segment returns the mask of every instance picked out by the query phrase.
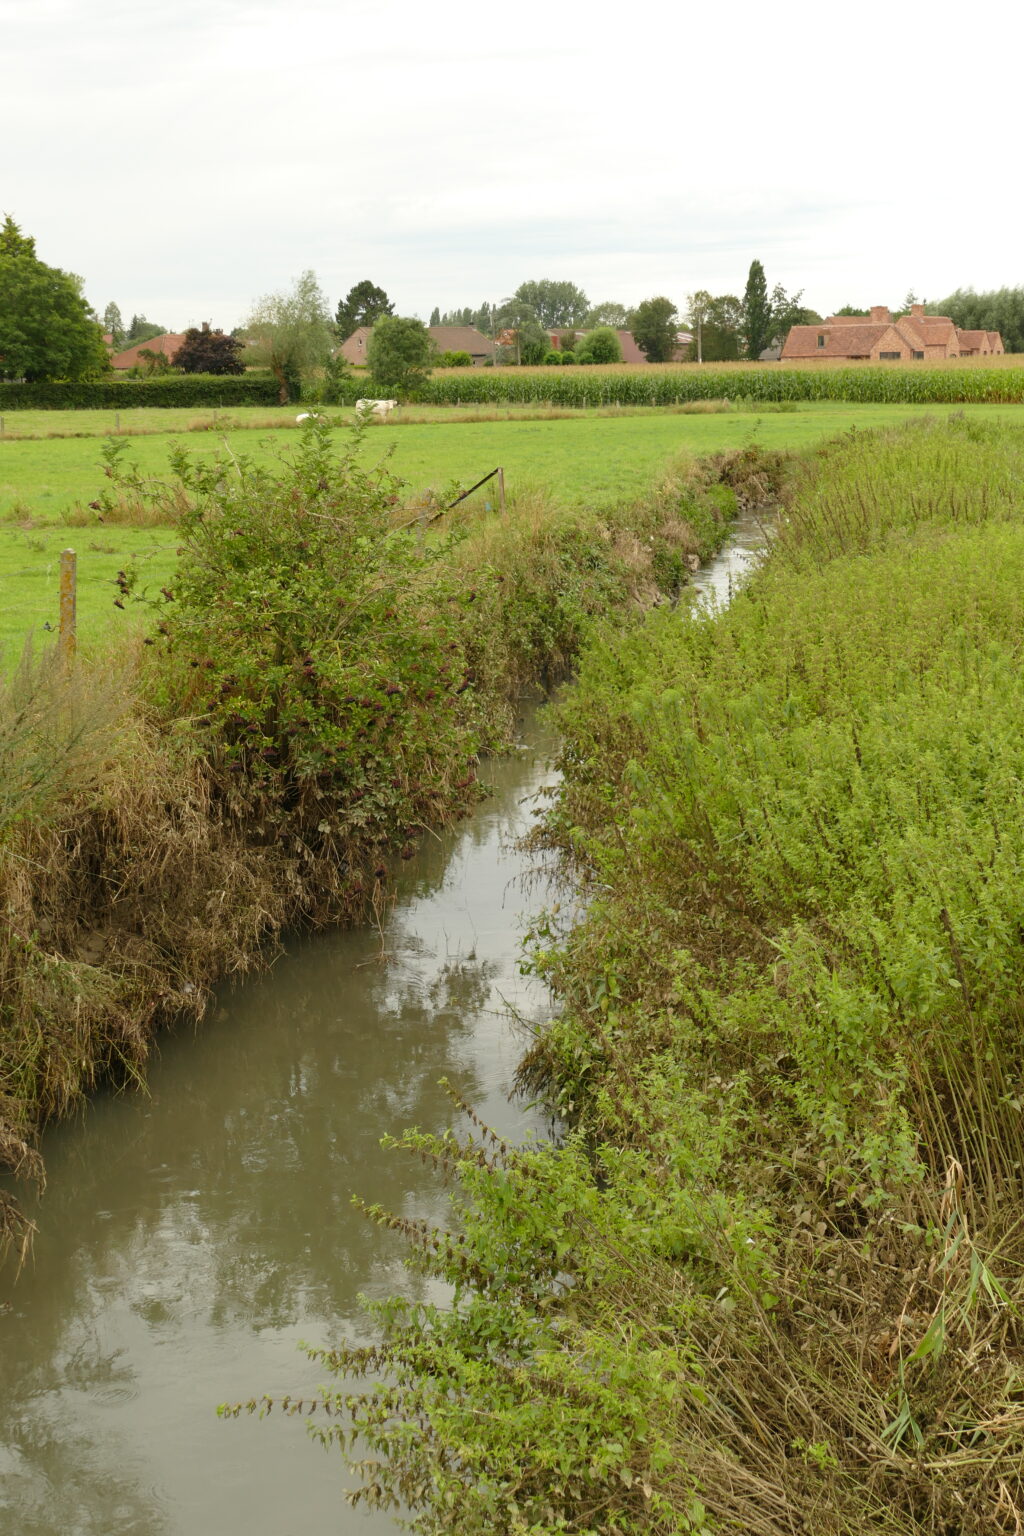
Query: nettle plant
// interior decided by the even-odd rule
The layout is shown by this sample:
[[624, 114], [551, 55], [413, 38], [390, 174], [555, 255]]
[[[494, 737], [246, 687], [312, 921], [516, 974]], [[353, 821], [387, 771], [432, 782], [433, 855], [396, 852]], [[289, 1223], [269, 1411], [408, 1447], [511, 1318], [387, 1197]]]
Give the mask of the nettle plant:
[[[162, 590], [154, 641], [163, 648], [162, 684], [173, 712], [207, 733], [211, 760], [259, 812], [309, 848], [356, 838], [363, 844], [401, 845], [475, 796], [476, 708], [463, 660], [463, 596], [449, 575], [448, 540], [422, 547], [415, 528], [394, 525], [401, 483], [383, 462], [367, 470], [359, 461], [363, 429], [357, 425], [338, 455], [327, 424], [311, 419], [295, 452], [277, 471], [238, 458], [195, 462], [180, 448], [171, 456], [175, 484], [145, 493], [167, 496], [181, 513], [180, 564], [172, 586]], [[134, 476], [114, 462], [112, 478], [122, 493]]]

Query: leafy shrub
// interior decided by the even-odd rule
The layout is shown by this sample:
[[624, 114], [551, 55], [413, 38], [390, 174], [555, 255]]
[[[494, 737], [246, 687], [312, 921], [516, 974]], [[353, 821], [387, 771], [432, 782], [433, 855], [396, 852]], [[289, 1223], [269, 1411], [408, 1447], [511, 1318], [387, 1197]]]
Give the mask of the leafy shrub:
[[547, 366], [557, 366], [561, 364], [563, 355], [558, 350], [552, 349], [546, 355], [543, 363]]
[[576, 355], [572, 348], [563, 350], [560, 354], [560, 359], [562, 366], [572, 366], [577, 362]]
[[362, 428], [355, 429], [347, 452], [335, 458], [328, 425], [311, 418], [290, 472], [282, 478], [243, 461], [230, 477], [222, 464], [192, 463], [182, 449], [174, 458], [176, 475], [190, 502], [181, 522], [182, 562], [161, 614], [160, 633], [180, 693], [174, 710], [203, 717], [217, 764], [314, 858], [328, 851], [344, 866], [350, 843], [398, 843], [447, 814], [455, 778], [465, 780], [477, 747], [459, 640], [460, 595], [453, 584], [446, 540], [420, 551], [414, 531], [391, 526], [398, 484], [384, 468], [367, 475], [356, 463]]
[[576, 345], [576, 353], [579, 361], [596, 364], [610, 364], [622, 362], [621, 346], [617, 332], [610, 327], [597, 327], [585, 335]]
[[433, 366], [439, 368], [463, 368], [472, 366], [472, 355], [466, 350], [449, 350], [436, 353], [433, 360]]

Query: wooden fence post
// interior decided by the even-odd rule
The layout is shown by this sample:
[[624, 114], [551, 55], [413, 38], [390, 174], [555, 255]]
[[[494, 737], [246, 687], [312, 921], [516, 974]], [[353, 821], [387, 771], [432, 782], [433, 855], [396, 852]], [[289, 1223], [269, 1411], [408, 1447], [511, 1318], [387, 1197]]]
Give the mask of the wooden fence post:
[[499, 508], [503, 518], [506, 513], [506, 504], [504, 474], [503, 468], [499, 467], [497, 472], [499, 499]]
[[66, 664], [70, 663], [76, 651], [76, 621], [77, 565], [75, 551], [66, 548], [60, 554], [60, 597], [58, 646], [61, 659]]

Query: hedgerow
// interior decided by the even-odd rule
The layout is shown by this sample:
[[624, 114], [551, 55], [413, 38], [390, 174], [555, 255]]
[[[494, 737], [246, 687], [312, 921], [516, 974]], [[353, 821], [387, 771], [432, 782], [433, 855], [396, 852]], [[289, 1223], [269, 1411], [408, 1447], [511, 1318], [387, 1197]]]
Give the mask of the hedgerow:
[[236, 376], [189, 374], [167, 374], [148, 378], [99, 378], [74, 382], [0, 383], [0, 411], [91, 409], [125, 410], [138, 408], [171, 407], [177, 408], [278, 405], [279, 395], [277, 383], [269, 374]]

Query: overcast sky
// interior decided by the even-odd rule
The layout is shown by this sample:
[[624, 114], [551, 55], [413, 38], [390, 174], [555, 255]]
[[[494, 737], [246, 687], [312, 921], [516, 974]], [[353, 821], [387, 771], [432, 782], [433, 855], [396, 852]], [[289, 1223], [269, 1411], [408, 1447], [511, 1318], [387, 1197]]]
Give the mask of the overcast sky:
[[899, 303], [908, 291], [936, 300], [962, 284], [981, 288], [1024, 283], [1023, 107], [1018, 83], [1024, 42], [1021, 5], [981, 0], [969, 8], [893, 0], [840, 7], [803, 0], [605, 7], [568, 0], [501, 7], [458, 0], [304, 0], [0, 0], [0, 207], [36, 238], [41, 259], [81, 274], [99, 312], [110, 300], [177, 330], [206, 319], [229, 330], [262, 293], [287, 288], [302, 269], [314, 268], [332, 307], [356, 281], [371, 277], [407, 315], [501, 299], [526, 278], [573, 279], [592, 299], [631, 303], [664, 292], [682, 306], [694, 288], [741, 294], [751, 259], [822, 314], [844, 304]]

